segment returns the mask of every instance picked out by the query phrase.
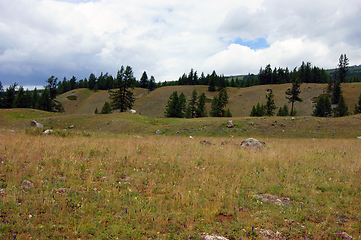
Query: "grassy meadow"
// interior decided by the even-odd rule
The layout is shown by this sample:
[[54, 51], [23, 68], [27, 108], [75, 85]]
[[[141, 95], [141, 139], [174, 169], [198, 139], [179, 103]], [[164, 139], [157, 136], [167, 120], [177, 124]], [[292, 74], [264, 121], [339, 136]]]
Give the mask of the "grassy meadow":
[[[216, 234], [231, 239], [254, 239], [261, 238], [260, 232], [265, 229], [281, 233], [284, 239], [345, 239], [347, 235], [359, 240], [361, 233], [361, 142], [355, 137], [361, 135], [360, 115], [337, 119], [327, 119], [298, 117], [294, 120], [283, 118], [233, 118], [236, 127], [232, 130], [225, 127], [226, 119], [210, 118], [193, 120], [177, 119], [154, 119], [126, 113], [100, 116], [55, 114], [31, 110], [1, 110], [0, 138], [0, 239], [200, 239], [202, 233]], [[248, 150], [238, 146], [244, 139], [255, 136], [266, 143], [266, 151]], [[258, 194], [270, 194], [290, 199], [291, 205], [278, 205], [264, 201], [254, 196]], [[29, 127], [32, 117], [54, 129], [55, 134], [47, 135]], [[292, 135], [292, 129], [297, 127], [311, 136]], [[34, 184], [33, 188], [26, 189], [21, 185], [25, 179]], [[165, 134], [155, 135], [155, 129], [161, 129]], [[75, 129], [62, 130], [71, 124], [75, 124]], [[202, 140], [210, 141], [211, 145], [200, 144]], [[181, 136], [174, 136], [174, 131], [180, 131]], [[265, 127], [278, 129], [265, 131]]]
[[[259, 86], [243, 89], [231, 88], [227, 90], [230, 98], [229, 107], [233, 114], [232, 118], [172, 119], [162, 118], [169, 95], [175, 90], [190, 95], [194, 86], [180, 86], [160, 88], [152, 92], [142, 89], [134, 89], [136, 113], [93, 114], [96, 106], [99, 110], [109, 98], [107, 91], [92, 92], [86, 89], [73, 90], [58, 97], [64, 106], [66, 113], [53, 113], [30, 109], [0, 109], [0, 239], [202, 239], [202, 234], [206, 233], [233, 239], [352, 239], [361, 239], [361, 140], [357, 139], [361, 134], [361, 114], [339, 118], [318, 118], [310, 116], [313, 110], [313, 100], [325, 90], [326, 85], [303, 84], [301, 89], [304, 102], [294, 104], [300, 116], [292, 117], [248, 117], [253, 105], [265, 98], [268, 86]], [[361, 90], [361, 83], [342, 85], [347, 104], [351, 112]], [[242, 141], [251, 136], [267, 143], [264, 151], [249, 150], [239, 146]], [[289, 85], [272, 86], [277, 107], [285, 104], [284, 92]], [[32, 118], [45, 126], [43, 130], [34, 129], [30, 125]], [[277, 237], [265, 238], [264, 231], [278, 233]], [[274, 197], [275, 202], [266, 202], [260, 196]], [[208, 109], [211, 100], [216, 93], [207, 93]], [[231, 119], [236, 127], [227, 129], [226, 122]], [[206, 86], [195, 86], [199, 94], [206, 90]], [[53, 134], [48, 135], [42, 134], [44, 129], [53, 129]], [[23, 186], [24, 179], [33, 185], [29, 188]], [[157, 129], [163, 133], [156, 134]]]

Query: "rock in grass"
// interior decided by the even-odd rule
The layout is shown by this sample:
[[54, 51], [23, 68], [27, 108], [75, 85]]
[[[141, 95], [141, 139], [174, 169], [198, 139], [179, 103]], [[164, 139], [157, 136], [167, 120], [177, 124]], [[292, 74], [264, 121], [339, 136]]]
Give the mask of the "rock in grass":
[[275, 195], [267, 194], [259, 194], [254, 196], [255, 198], [259, 198], [263, 200], [261, 201], [272, 203], [276, 205], [283, 206], [291, 205], [292, 203], [292, 201], [288, 198], [283, 197], [279, 197]]
[[208, 145], [212, 145], [211, 142], [204, 140], [203, 140], [199, 142], [201, 143], [199, 144]]
[[274, 239], [281, 240], [286, 239], [286, 237], [282, 235], [282, 234], [278, 232], [274, 232], [271, 230], [262, 229], [259, 231], [259, 235], [260, 235], [262, 240]]
[[245, 147], [251, 149], [264, 149], [265, 142], [257, 140], [258, 139], [250, 138], [249, 138], [244, 141], [242, 141], [240, 145], [241, 147]]
[[43, 125], [39, 123], [38, 123], [34, 120], [32, 120], [31, 123], [31, 125], [37, 127], [35, 128], [39, 128], [42, 129], [43, 127]]
[[357, 138], [357, 139], [361, 140], [361, 136], [360, 136], [358, 137]]
[[173, 135], [177, 135], [175, 136], [180, 135], [182, 134], [178, 131]]
[[202, 240], [229, 240], [226, 238], [221, 236], [213, 235], [205, 234], [203, 234], [200, 236]]
[[22, 185], [23, 188], [25, 189], [29, 189], [34, 187], [34, 184], [31, 182], [27, 180], [23, 180]]
[[161, 134], [164, 133], [159, 130], [156, 130], [156, 134]]
[[234, 128], [234, 125], [232, 120], [231, 120], [227, 122], [227, 127], [230, 128]]
[[49, 129], [46, 130], [42, 133], [49, 135], [47, 134], [52, 134], [53, 132], [53, 130]]

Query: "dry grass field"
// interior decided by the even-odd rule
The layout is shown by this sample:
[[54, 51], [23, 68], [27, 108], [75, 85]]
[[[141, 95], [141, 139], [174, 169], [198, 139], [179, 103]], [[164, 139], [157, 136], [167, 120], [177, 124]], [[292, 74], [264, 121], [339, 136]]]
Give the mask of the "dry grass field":
[[[2, 130], [0, 141], [0, 239], [7, 239], [150, 239], [199, 239], [202, 233], [214, 234], [232, 239], [246, 239], [261, 238], [260, 233], [265, 230], [279, 232], [284, 239], [344, 239], [347, 235], [359, 240], [361, 231], [360, 185], [361, 181], [361, 156], [360, 139], [287, 139], [265, 138], [266, 151], [255, 151], [242, 148], [238, 145], [245, 138], [201, 137], [157, 136], [145, 136], [141, 138], [131, 135], [112, 136], [71, 134], [66, 136], [52, 135], [16, 133]], [[261, 194], [268, 194], [289, 199], [285, 205], [281, 205], [263, 201], [255, 196]], [[26, 189], [21, 185], [24, 180], [30, 181], [34, 186]], [[200, 140], [208, 140], [212, 145], [201, 145]]]

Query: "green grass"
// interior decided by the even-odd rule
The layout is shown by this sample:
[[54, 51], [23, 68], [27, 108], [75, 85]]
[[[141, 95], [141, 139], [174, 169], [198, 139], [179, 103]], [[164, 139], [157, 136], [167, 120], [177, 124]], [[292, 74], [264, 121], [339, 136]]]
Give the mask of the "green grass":
[[[361, 150], [357, 139], [345, 139], [327, 140], [262, 138], [267, 144], [267, 150], [259, 152], [250, 151], [237, 146], [244, 138], [214, 137], [190, 139], [186, 137], [160, 136], [146, 136], [140, 139], [133, 135], [107, 136], [96, 135], [91, 137], [70, 134], [65, 137], [27, 134], [5, 134], [0, 139], [1, 146], [0, 153], [0, 181], [3, 192], [0, 199], [0, 238], [5, 239], [26, 239], [30, 238], [49, 239], [68, 238], [95, 239], [187, 239], [205, 232], [224, 236], [230, 239], [249, 239], [258, 235], [259, 229], [268, 229], [281, 232], [286, 238], [336, 239], [338, 232], [346, 232], [357, 240], [361, 231], [361, 209], [358, 203], [361, 196], [358, 184], [361, 180]], [[266, 193], [290, 198], [294, 203], [289, 206], [279, 206], [261, 201], [253, 195]], [[34, 182], [34, 188], [23, 190], [21, 184], [24, 179]], [[204, 138], [214, 144], [206, 147], [198, 142]], [[220, 145], [227, 140], [228, 145]]]

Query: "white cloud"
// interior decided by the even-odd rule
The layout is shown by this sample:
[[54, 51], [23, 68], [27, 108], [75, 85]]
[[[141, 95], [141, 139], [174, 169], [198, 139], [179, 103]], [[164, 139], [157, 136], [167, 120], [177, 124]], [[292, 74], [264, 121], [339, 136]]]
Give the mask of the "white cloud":
[[[359, 29], [361, 3], [356, 0], [350, 0], [341, 4], [337, 1], [318, 0], [297, 2], [282, 0], [249, 1], [229, 0], [222, 1], [160, 0], [151, 1], [139, 0], [128, 1], [108, 0], [91, 1], [87, 0], [1, 0], [0, 5], [0, 76], [4, 86], [10, 85], [19, 75], [22, 85], [41, 85], [51, 75], [55, 75], [60, 79], [74, 75], [79, 79], [88, 76], [92, 72], [99, 75], [101, 71], [115, 75], [121, 65], [131, 65], [138, 79], [144, 70], [159, 81], [176, 79], [191, 68], [209, 73], [214, 69], [220, 74], [237, 74], [258, 73], [259, 68], [269, 63], [274, 67], [290, 67], [299, 66], [302, 61], [309, 61], [318, 66], [326, 68], [336, 67], [339, 54], [347, 53], [351, 64], [361, 64], [360, 45], [361, 33]], [[252, 40], [266, 36], [269, 48], [254, 50], [231, 42], [237, 38]]]

